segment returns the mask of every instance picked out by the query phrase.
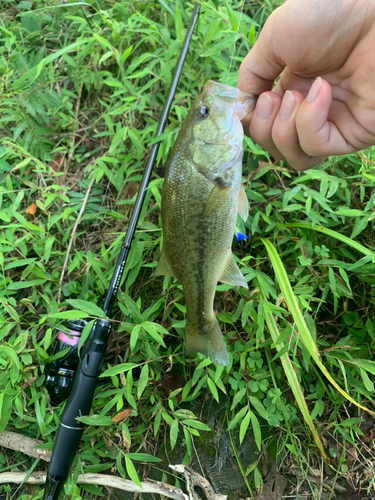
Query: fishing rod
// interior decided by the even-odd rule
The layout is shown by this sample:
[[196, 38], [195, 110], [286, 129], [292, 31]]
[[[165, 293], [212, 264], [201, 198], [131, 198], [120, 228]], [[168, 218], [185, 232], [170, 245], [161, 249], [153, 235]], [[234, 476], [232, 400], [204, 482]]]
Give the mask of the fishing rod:
[[[51, 460], [48, 469], [43, 500], [57, 500], [69, 473], [84, 430], [84, 425], [75, 418], [90, 414], [96, 384], [103, 364], [111, 327], [110, 319], [98, 319], [94, 324], [82, 350], [81, 358], [75, 374], [71, 392], [62, 415], [56, 437]], [[113, 307], [120, 284], [140, 213], [160, 142], [158, 141], [152, 146], [134, 207], [104, 303], [103, 310], [107, 318], [111, 317]], [[155, 135], [155, 138], [161, 135], [165, 127], [171, 106], [199, 12], [199, 4], [197, 3], [194, 8], [166, 100]]]

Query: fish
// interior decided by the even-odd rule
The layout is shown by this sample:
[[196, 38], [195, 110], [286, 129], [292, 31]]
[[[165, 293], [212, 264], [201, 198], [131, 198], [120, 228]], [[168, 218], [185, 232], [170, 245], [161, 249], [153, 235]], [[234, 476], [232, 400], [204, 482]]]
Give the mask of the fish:
[[249, 210], [248, 202], [242, 183], [243, 131], [241, 121], [255, 106], [255, 97], [232, 87], [210, 80], [205, 85], [202, 92], [194, 101], [173, 147], [167, 163], [161, 198], [161, 213], [163, 238], [161, 255], [154, 275], [169, 275], [175, 277], [182, 285], [186, 304], [185, 355], [198, 351], [221, 365], [229, 365], [229, 357], [219, 323], [215, 316], [213, 306], [218, 281], [246, 288], [247, 284], [233, 257], [231, 246], [236, 226], [237, 214], [245, 221]]

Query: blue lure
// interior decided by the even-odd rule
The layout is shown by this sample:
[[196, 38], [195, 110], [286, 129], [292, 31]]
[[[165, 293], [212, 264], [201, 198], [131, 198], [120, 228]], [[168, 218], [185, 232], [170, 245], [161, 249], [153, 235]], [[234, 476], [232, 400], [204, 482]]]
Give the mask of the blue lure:
[[247, 239], [247, 236], [244, 234], [240, 232], [236, 232], [235, 235], [235, 236], [237, 240], [237, 242], [239, 242], [245, 239]]

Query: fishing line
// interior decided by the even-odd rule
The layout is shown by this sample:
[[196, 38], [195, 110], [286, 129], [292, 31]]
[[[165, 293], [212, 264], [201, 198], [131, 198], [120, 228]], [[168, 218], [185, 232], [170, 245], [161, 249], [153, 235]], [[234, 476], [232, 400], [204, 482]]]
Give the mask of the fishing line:
[[[85, 289], [85, 296], [87, 300], [88, 295], [89, 285], [89, 280], [92, 289], [93, 284], [92, 279], [90, 279], [89, 271], [88, 252], [90, 250], [95, 233], [97, 233], [100, 225], [99, 219], [103, 211], [104, 204], [109, 190], [113, 174], [115, 168], [118, 163], [118, 159], [121, 151], [121, 147], [125, 140], [124, 137], [119, 145], [119, 150], [115, 158], [114, 164], [112, 168], [108, 182], [104, 192], [102, 202], [94, 224], [93, 229], [89, 238], [86, 255], [86, 267], [85, 280], [86, 284]], [[166, 42], [165, 38], [160, 31], [160, 35], [158, 48], [160, 48], [163, 42]]]
[[234, 52], [236, 47], [236, 45], [239, 33], [239, 28], [241, 21], [243, 11], [245, 0], [243, 0], [243, 2], [241, 8], [240, 15], [237, 27], [237, 30], [234, 43], [230, 61], [230, 63], [227, 75], [226, 84], [228, 84], [228, 81], [231, 69], [234, 56]]
[[[92, 288], [93, 283], [90, 279], [89, 268], [88, 255], [95, 233], [97, 233], [100, 225], [99, 218], [103, 211], [104, 203], [106, 199], [110, 186], [114, 170], [118, 162], [118, 158], [121, 150], [120, 148], [116, 156], [114, 164], [110, 173], [110, 177], [109, 177], [107, 185], [104, 191], [102, 202], [94, 224], [93, 229], [89, 238], [86, 254], [86, 268], [87, 270], [85, 274], [85, 280], [86, 284], [85, 289], [85, 295], [86, 299], [88, 298], [89, 280]], [[125, 141], [122, 139], [121, 144]]]

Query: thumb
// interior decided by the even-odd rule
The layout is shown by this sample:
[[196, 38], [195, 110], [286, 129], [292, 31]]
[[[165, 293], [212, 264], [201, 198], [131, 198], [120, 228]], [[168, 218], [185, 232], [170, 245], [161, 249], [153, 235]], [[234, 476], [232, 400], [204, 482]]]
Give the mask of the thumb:
[[273, 37], [275, 20], [278, 13], [278, 9], [271, 14], [267, 20], [261, 32], [257, 41], [254, 46], [242, 62], [239, 71], [237, 86], [241, 91], [254, 94], [258, 96], [264, 92], [271, 90], [275, 80], [281, 73], [286, 65], [276, 54], [273, 48]]

